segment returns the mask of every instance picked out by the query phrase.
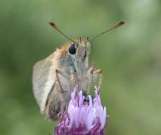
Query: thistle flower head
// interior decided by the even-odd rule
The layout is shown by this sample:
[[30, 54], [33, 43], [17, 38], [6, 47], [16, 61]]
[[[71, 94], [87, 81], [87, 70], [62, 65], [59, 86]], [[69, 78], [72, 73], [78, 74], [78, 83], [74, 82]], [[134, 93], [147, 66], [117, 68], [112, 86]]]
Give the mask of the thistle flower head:
[[55, 129], [55, 135], [103, 135], [104, 133], [104, 129], [106, 122], [106, 107], [103, 107], [101, 103], [100, 94], [99, 96], [98, 88], [96, 88], [95, 92], [95, 96], [93, 99], [89, 94], [88, 96], [84, 96], [82, 93], [82, 91], [79, 91], [77, 87], [76, 87], [71, 94], [71, 99], [68, 106], [67, 111], [61, 114], [60, 117], [57, 127]]

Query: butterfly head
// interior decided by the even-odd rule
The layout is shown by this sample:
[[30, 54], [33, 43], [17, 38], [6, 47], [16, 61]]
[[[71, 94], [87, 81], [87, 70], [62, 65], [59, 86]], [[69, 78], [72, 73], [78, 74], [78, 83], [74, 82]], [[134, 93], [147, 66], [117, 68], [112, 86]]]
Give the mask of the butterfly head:
[[84, 62], [88, 61], [88, 57], [89, 59], [91, 45], [88, 39], [88, 37], [81, 37], [77, 39], [76, 38], [75, 42], [73, 42], [69, 43], [68, 48], [68, 54], [74, 59], [76, 60], [74, 61], [80, 62]]

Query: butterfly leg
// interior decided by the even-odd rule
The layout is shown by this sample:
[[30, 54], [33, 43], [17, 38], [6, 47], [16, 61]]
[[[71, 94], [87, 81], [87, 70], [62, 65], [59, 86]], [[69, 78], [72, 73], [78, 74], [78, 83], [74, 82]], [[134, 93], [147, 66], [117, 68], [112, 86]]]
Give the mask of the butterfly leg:
[[67, 89], [66, 91], [65, 88], [63, 79], [65, 78], [66, 79], [64, 74], [59, 70], [56, 70], [55, 76], [56, 74], [56, 80], [51, 89], [51, 91], [48, 98], [46, 107], [46, 111], [48, 115], [49, 118], [55, 120], [60, 116], [58, 115], [62, 113], [66, 110], [67, 106], [67, 102], [69, 101], [69, 97], [71, 97], [67, 95], [68, 93]]
[[95, 67], [96, 66], [91, 66], [88, 71], [88, 76], [89, 84], [89, 88], [88, 86], [89, 91], [94, 89], [95, 85], [96, 87], [100, 87], [100, 86], [102, 82], [102, 70]]
[[61, 76], [65, 77], [63, 76], [67, 77], [64, 75], [63, 74], [60, 70], [56, 69], [56, 78], [59, 84], [61, 91], [61, 93], [64, 93], [65, 91], [62, 86], [62, 85], [60, 81], [59, 75], [63, 75]]

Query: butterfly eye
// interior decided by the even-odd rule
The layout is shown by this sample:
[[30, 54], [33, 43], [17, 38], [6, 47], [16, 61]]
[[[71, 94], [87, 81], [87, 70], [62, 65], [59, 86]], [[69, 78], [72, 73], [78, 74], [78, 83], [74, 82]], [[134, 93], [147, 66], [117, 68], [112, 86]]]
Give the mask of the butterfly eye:
[[69, 48], [69, 53], [73, 55], [76, 53], [76, 48], [75, 44], [71, 44], [71, 46]]

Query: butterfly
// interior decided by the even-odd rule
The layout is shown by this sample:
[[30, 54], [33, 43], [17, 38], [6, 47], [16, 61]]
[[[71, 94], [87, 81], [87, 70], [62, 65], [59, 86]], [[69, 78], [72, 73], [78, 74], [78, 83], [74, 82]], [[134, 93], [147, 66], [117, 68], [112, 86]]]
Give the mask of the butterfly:
[[59, 48], [58, 48], [51, 54], [47, 57], [35, 63], [33, 67], [33, 77], [32, 81], [33, 85], [33, 93], [38, 105], [39, 105], [40, 111], [43, 114], [48, 118], [52, 120], [56, 120], [58, 118], [58, 114], [65, 111], [67, 107], [70, 97], [72, 91], [76, 86], [83, 90], [85, 93], [90, 92], [93, 88], [95, 86], [100, 86], [102, 73], [102, 70], [90, 65], [89, 60], [91, 49], [91, 41], [92, 41], [101, 35], [111, 30], [120, 26], [125, 23], [122, 21], [119, 22], [109, 29], [98, 34], [92, 38], [84, 37], [80, 37], [76, 39], [72, 39], [62, 32], [55, 23], [51, 22], [50, 24], [53, 28], [67, 39], [69, 40], [69, 41], [65, 43]]

